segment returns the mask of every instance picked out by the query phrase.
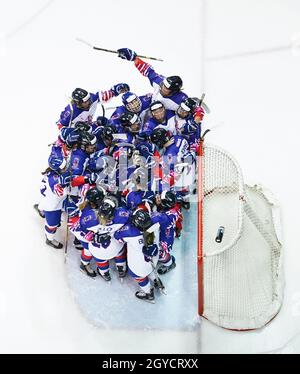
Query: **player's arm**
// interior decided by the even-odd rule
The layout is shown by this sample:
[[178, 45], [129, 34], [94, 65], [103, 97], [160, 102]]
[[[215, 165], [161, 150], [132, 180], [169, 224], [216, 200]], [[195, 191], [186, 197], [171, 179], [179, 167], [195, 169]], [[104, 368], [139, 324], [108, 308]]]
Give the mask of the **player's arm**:
[[90, 173], [85, 173], [85, 175], [78, 175], [73, 177], [71, 183], [71, 187], [77, 187], [82, 186], [86, 184], [88, 184], [91, 186], [96, 185], [96, 183], [99, 178], [98, 174], [94, 172]]
[[132, 50], [128, 48], [122, 48], [117, 50], [118, 52], [118, 57], [125, 59], [129, 61], [134, 61], [135, 66], [141, 74], [149, 79], [150, 83], [153, 86], [156, 82], [159, 86], [165, 77], [155, 72], [154, 68], [148, 63], [142, 60], [141, 58], [137, 57], [137, 53]]
[[[121, 243], [125, 243], [126, 241], [127, 236], [128, 238], [129, 227], [128, 225], [124, 225], [114, 233], [114, 238]], [[129, 236], [130, 238], [130, 235]]]
[[100, 91], [96, 94], [91, 94], [95, 96], [95, 99], [99, 101], [100, 102], [106, 102], [108, 101], [112, 98], [124, 93], [130, 90], [130, 88], [128, 84], [126, 83], [118, 83], [110, 88], [110, 89], [104, 91]]
[[71, 104], [70, 104], [63, 110], [58, 121], [56, 123], [57, 126], [60, 131], [63, 127], [69, 127], [72, 121], [73, 109]]
[[68, 191], [68, 183], [71, 180], [63, 176], [60, 176], [59, 178], [52, 176], [50, 176], [48, 180], [49, 185], [52, 192], [58, 197], [63, 197], [67, 195]]

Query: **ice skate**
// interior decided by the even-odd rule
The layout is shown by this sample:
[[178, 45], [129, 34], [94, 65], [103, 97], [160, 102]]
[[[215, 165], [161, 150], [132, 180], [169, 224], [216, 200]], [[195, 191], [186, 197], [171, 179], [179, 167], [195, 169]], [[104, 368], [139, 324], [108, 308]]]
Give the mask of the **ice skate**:
[[160, 266], [158, 270], [157, 269], [158, 274], [162, 275], [165, 274], [170, 271], [176, 267], [175, 257], [173, 255], [172, 257], [172, 264], [168, 266], [164, 265]]
[[188, 201], [182, 201], [182, 203], [181, 204], [183, 209], [189, 210], [190, 208], [190, 202]]
[[101, 271], [100, 273], [99, 268], [97, 268], [97, 271], [98, 273], [105, 281], [110, 282], [111, 282], [111, 278], [109, 270], [108, 269], [105, 273], [101, 274]]
[[34, 206], [34, 208], [37, 212], [41, 218], [45, 218], [44, 212], [40, 210], [39, 210], [38, 206], [40, 205], [38, 204], [34, 204], [33, 208]]
[[154, 288], [160, 291], [160, 293], [164, 294], [165, 295], [166, 295], [166, 291], [165, 287], [160, 278], [156, 278], [155, 280], [154, 278], [153, 284]]
[[80, 270], [83, 272], [88, 276], [93, 278], [97, 276], [97, 274], [92, 268], [91, 270], [90, 264], [88, 264], [86, 265], [81, 262], [80, 266]]
[[82, 250], [83, 248], [83, 247], [80, 241], [75, 237], [74, 241], [73, 242], [74, 245], [77, 250]]
[[176, 227], [175, 230], [175, 237], [179, 239], [181, 236], [181, 229], [180, 229]]
[[150, 293], [145, 293], [145, 292], [141, 290], [136, 292], [135, 295], [138, 299], [146, 301], [150, 303], [155, 303], [154, 290], [154, 288], [151, 288]]
[[123, 266], [117, 266], [117, 270], [119, 278], [122, 284], [124, 278], [126, 275], [126, 268]]
[[50, 239], [46, 238], [46, 244], [56, 249], [60, 249], [63, 248], [63, 244], [54, 239], [52, 240], [48, 240]]

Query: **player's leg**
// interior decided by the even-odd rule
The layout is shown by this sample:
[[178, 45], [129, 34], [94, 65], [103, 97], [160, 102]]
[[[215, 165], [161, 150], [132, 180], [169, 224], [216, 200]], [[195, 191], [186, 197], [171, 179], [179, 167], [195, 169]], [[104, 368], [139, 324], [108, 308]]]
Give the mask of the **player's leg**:
[[82, 242], [83, 246], [83, 248], [81, 254], [81, 259], [80, 270], [90, 277], [96, 277], [97, 275], [97, 273], [90, 267], [90, 263], [93, 257], [88, 248], [88, 243]]
[[97, 271], [100, 276], [106, 281], [111, 281], [110, 271], [109, 266], [109, 260], [102, 260], [104, 259], [95, 258], [97, 267]]
[[[77, 205], [79, 201], [79, 197], [77, 196], [69, 196], [64, 202], [64, 209], [66, 212], [68, 216], [68, 227], [72, 226], [73, 222], [78, 218], [79, 218], [79, 210]], [[76, 249], [81, 250], [83, 249], [83, 246], [81, 242], [75, 236], [74, 239], [73, 243]]]
[[117, 256], [115, 258], [115, 262], [117, 269], [119, 278], [124, 278], [126, 275], [127, 268], [126, 261], [127, 257], [126, 252], [126, 245], [124, 245], [124, 246]]
[[170, 252], [172, 248], [173, 243], [161, 242], [160, 241], [160, 246], [161, 248], [159, 254], [159, 262], [160, 266], [157, 271], [159, 275], [162, 275], [170, 271], [176, 267], [175, 257], [170, 255]]
[[151, 303], [155, 303], [154, 289], [151, 284], [148, 276], [142, 277], [139, 276], [134, 273], [129, 269], [128, 270], [129, 273], [138, 284], [140, 288], [140, 290], [135, 293], [135, 295], [138, 299], [146, 301]]
[[61, 220], [61, 215], [62, 211], [61, 210], [58, 210], [54, 211], [44, 211], [45, 217], [45, 228], [46, 244], [54, 248], [59, 249], [63, 248], [63, 244], [57, 241], [54, 237], [57, 230], [57, 228], [60, 224]]

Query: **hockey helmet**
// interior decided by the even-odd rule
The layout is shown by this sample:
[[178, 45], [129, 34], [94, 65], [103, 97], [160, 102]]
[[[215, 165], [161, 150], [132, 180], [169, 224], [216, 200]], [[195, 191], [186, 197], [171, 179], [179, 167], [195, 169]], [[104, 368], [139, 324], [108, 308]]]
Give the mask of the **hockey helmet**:
[[170, 94], [173, 94], [180, 91], [182, 87], [183, 83], [181, 78], [178, 76], [171, 76], [164, 79], [162, 83], [165, 88], [170, 91]]
[[122, 100], [123, 104], [127, 110], [133, 113], [138, 113], [141, 111], [142, 107], [142, 103], [140, 98], [135, 94], [129, 91], [122, 95]]
[[80, 135], [80, 137], [78, 143], [80, 148], [84, 151], [90, 154], [94, 153], [96, 149], [97, 144], [97, 140], [96, 136], [89, 133], [90, 132], [83, 131]]
[[114, 134], [117, 133], [117, 130], [115, 126], [113, 125], [107, 125], [109, 126], [105, 126], [101, 133], [101, 138], [105, 144], [106, 146], [111, 145], [112, 142], [114, 138]]
[[106, 117], [102, 116], [98, 116], [96, 120], [97, 125], [100, 126], [106, 126], [108, 123], [108, 119]]
[[91, 127], [87, 122], [79, 121], [75, 123], [74, 128], [80, 132], [87, 132], [91, 133], [92, 132], [92, 128]]
[[105, 198], [104, 198], [99, 207], [98, 212], [100, 219], [103, 219], [107, 221], [111, 221], [114, 215], [117, 205], [113, 198], [107, 197]]
[[80, 107], [80, 106], [84, 106], [85, 108], [91, 105], [91, 98], [89, 92], [84, 89], [80, 88], [76, 88], [72, 93], [72, 99], [75, 104]]
[[179, 117], [183, 118], [187, 117], [190, 113], [192, 113], [197, 106], [198, 103], [196, 99], [194, 98], [186, 98], [180, 105], [177, 111], [177, 113], [179, 116]]
[[120, 120], [121, 124], [125, 127], [128, 127], [130, 132], [134, 133], [138, 133], [141, 127], [141, 120], [139, 116], [137, 114], [129, 112], [125, 112], [120, 118]]
[[51, 170], [55, 171], [60, 173], [65, 171], [68, 167], [69, 166], [68, 163], [65, 158], [61, 157], [56, 156], [58, 155], [53, 155], [51, 154], [48, 160], [48, 165]]
[[163, 103], [159, 101], [156, 101], [152, 102], [149, 108], [152, 115], [157, 121], [162, 122], [165, 120], [166, 115], [166, 111], [165, 107]]
[[161, 128], [158, 128], [154, 129], [151, 135], [151, 141], [159, 148], [163, 148], [163, 147], [170, 139], [170, 137], [168, 133], [165, 129]]
[[131, 218], [131, 221], [134, 226], [141, 231], [146, 231], [152, 224], [151, 218], [149, 212], [142, 209], [137, 209], [133, 214]]
[[163, 191], [160, 197], [161, 203], [161, 205], [160, 203], [162, 209], [166, 210], [170, 209], [174, 207], [177, 201], [176, 194], [172, 191]]
[[94, 187], [90, 189], [89, 189], [86, 194], [86, 200], [90, 203], [94, 204], [96, 208], [99, 208], [100, 205], [103, 200], [105, 195], [105, 190], [102, 188], [98, 187]]

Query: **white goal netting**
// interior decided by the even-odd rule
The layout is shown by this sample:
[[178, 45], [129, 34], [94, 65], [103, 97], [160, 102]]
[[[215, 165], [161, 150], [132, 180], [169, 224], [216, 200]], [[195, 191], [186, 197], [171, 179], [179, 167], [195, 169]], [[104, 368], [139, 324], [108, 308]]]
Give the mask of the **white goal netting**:
[[280, 221], [275, 213], [279, 210], [270, 193], [265, 191], [262, 187], [245, 185], [239, 164], [225, 151], [212, 145], [204, 145], [202, 163], [202, 219], [202, 227], [203, 237], [198, 244], [203, 257], [203, 278], [199, 285], [203, 289], [200, 295], [204, 317], [222, 327], [230, 329], [243, 330], [254, 329], [262, 327], [275, 317], [281, 307], [282, 299], [282, 277], [281, 266], [282, 248], [279, 237], [278, 228]]

